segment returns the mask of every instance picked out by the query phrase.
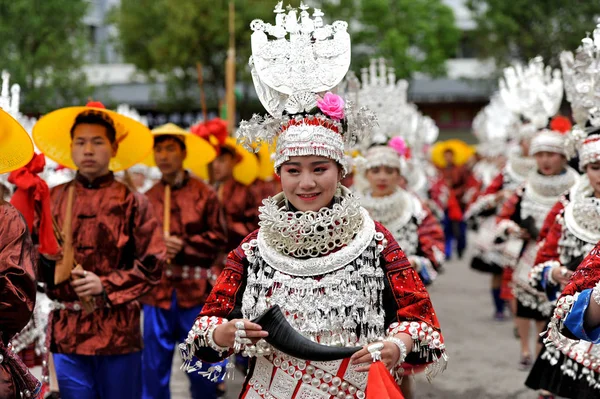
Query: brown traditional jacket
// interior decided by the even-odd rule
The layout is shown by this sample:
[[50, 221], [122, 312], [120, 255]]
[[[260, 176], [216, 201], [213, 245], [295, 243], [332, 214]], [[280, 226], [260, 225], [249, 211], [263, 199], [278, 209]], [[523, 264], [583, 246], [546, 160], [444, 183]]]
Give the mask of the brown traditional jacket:
[[142, 340], [140, 328], [140, 305], [137, 300], [160, 281], [166, 251], [157, 219], [147, 199], [116, 180], [112, 173], [90, 182], [78, 174], [73, 181], [53, 188], [51, 192], [52, 214], [61, 227], [65, 221], [68, 193], [68, 186], [75, 185], [72, 225], [75, 260], [85, 270], [97, 274], [101, 279], [105, 292], [95, 298], [97, 309], [88, 315], [80, 309], [79, 300], [69, 281], [53, 286], [54, 262], [44, 261], [44, 278], [49, 284], [48, 296], [57, 302], [49, 323], [51, 334], [51, 351], [59, 353], [90, 355], [113, 355], [133, 352], [142, 350]]
[[34, 308], [36, 295], [35, 272], [35, 255], [31, 239], [24, 220], [21, 215], [14, 207], [0, 199], [0, 340], [0, 354], [3, 358], [0, 362], [0, 398], [15, 398], [20, 397], [19, 391], [27, 388], [21, 381], [28, 379], [35, 382], [33, 378], [27, 376], [27, 369], [7, 347], [12, 337], [23, 329], [31, 317]]
[[219, 186], [217, 190], [219, 199], [223, 208], [226, 223], [228, 238], [226, 253], [236, 248], [243, 241], [245, 237], [258, 228], [258, 208], [262, 203], [262, 199], [261, 195], [253, 185], [247, 186], [235, 181], [234, 179], [230, 179]]
[[[178, 306], [182, 308], [189, 308], [203, 304], [211, 289], [211, 267], [218, 255], [226, 246], [227, 240], [221, 208], [215, 191], [208, 185], [186, 173], [182, 183], [171, 188], [170, 223], [170, 235], [180, 238], [184, 241], [183, 250], [165, 267], [161, 283], [142, 299], [143, 303], [165, 309], [170, 309], [173, 291], [176, 292]], [[146, 194], [162, 227], [164, 222], [164, 209], [165, 183], [161, 181], [152, 187]]]

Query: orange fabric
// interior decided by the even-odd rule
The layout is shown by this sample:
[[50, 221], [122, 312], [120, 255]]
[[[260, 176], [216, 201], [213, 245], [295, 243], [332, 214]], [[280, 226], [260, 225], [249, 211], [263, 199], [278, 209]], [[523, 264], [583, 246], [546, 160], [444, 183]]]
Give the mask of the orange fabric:
[[404, 398], [397, 384], [385, 366], [380, 360], [371, 365], [368, 376], [366, 391], [366, 399], [404, 399]]

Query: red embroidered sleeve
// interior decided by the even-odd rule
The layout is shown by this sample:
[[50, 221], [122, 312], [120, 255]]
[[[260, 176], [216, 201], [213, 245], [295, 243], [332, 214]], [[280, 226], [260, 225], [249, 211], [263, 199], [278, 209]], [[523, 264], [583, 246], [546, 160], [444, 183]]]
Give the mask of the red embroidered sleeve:
[[551, 210], [545, 220], [542, 228], [540, 232], [540, 239], [543, 239], [543, 243], [538, 250], [534, 264], [535, 265], [550, 261], [559, 261], [558, 245], [562, 234], [562, 225], [559, 216], [564, 211], [564, 206], [562, 202], [558, 202]]
[[420, 224], [419, 224], [417, 233], [419, 238], [420, 250], [424, 256], [428, 259], [436, 270], [441, 267], [445, 257], [444, 250], [444, 233], [439, 222], [428, 207], [422, 204], [425, 216]]
[[500, 172], [492, 181], [484, 191], [482, 195], [496, 194], [497, 193], [503, 189], [504, 181], [504, 175]]
[[552, 228], [556, 223], [558, 215], [563, 212], [567, 199], [563, 196], [561, 196], [560, 200], [552, 207], [545, 219], [539, 235], [537, 241], [541, 242], [546, 239], [549, 233]]
[[402, 333], [411, 336], [413, 343], [413, 351], [405, 361], [410, 364], [405, 366], [411, 369], [418, 364], [429, 364], [426, 372], [429, 378], [433, 378], [436, 374], [444, 369], [447, 361], [444, 340], [441, 334], [439, 323], [428, 293], [421, 280], [394, 239], [391, 233], [384, 228], [381, 224], [376, 222], [376, 230], [382, 233], [387, 243], [382, 254], [386, 273], [386, 277], [396, 305], [396, 317], [394, 322], [389, 325], [387, 335], [392, 336]]
[[229, 317], [239, 299], [237, 296], [242, 294], [241, 289], [245, 284], [244, 279], [244, 272], [247, 262], [244, 252], [241, 248], [242, 244], [257, 238], [257, 230], [245, 238], [241, 244], [234, 250], [229, 253], [225, 266], [206, 301], [198, 317], [207, 316], [215, 316], [223, 318]]
[[571, 278], [569, 283], [562, 292], [562, 297], [569, 295], [573, 295], [578, 292], [582, 292], [583, 290], [593, 288], [600, 280], [600, 242], [596, 244], [596, 245], [584, 259], [581, 264], [580, 264]]
[[504, 220], [511, 220], [516, 211], [517, 206], [521, 200], [523, 189], [516, 189], [516, 192], [511, 195], [504, 203], [497, 217], [497, 224]]

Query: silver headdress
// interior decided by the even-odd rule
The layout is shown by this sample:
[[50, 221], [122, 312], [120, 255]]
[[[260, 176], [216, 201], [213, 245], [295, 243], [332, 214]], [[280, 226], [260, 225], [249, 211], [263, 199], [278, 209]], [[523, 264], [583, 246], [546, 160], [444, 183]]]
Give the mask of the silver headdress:
[[10, 87], [10, 74], [6, 71], [2, 71], [1, 77], [2, 81], [0, 92], [0, 107], [7, 112], [21, 124], [30, 135], [34, 124], [35, 124], [37, 119], [28, 117], [20, 112], [20, 95], [21, 89], [19, 84], [14, 84]]
[[148, 126], [148, 120], [146, 116], [143, 116], [139, 114], [139, 112], [128, 104], [119, 104], [117, 107], [116, 112], [120, 114], [124, 115], [136, 121], [141, 123], [145, 126]]
[[506, 151], [505, 145], [517, 128], [519, 123], [518, 117], [507, 105], [499, 93], [495, 93], [491, 98], [489, 104], [479, 111], [472, 123], [473, 132], [479, 141], [478, 148], [478, 152], [488, 156], [495, 156], [500, 155]]
[[365, 109], [355, 110], [353, 104], [330, 92], [341, 82], [348, 70], [350, 62], [350, 41], [346, 22], [337, 21], [330, 25], [324, 25], [321, 10], [315, 8], [311, 17], [306, 6], [301, 2], [299, 16], [297, 9], [289, 8], [286, 14], [280, 1], [275, 8], [276, 24], [272, 25], [256, 19], [250, 24], [253, 31], [251, 38], [252, 54], [249, 62], [257, 95], [270, 116], [262, 117], [255, 114], [250, 121], [242, 121], [237, 132], [238, 140], [246, 149], [257, 151], [256, 145], [277, 143], [274, 155], [276, 172], [292, 156], [316, 155], [331, 158], [340, 164], [346, 173], [350, 171], [344, 152], [362, 138], [377, 124], [374, 114]]
[[560, 70], [545, 66], [541, 57], [535, 57], [526, 65], [516, 64], [505, 69], [503, 78], [499, 82], [499, 92], [505, 103], [514, 113], [525, 116], [538, 130], [547, 126], [548, 120], [558, 112], [562, 101], [563, 93], [563, 82]]
[[362, 141], [360, 148], [365, 157], [357, 163], [363, 171], [378, 166], [388, 166], [401, 169], [405, 172], [407, 150], [410, 146], [412, 154], [418, 158], [424, 158], [423, 148], [437, 139], [439, 131], [431, 118], [422, 115], [414, 104], [407, 102], [407, 95], [408, 83], [404, 80], [396, 80], [395, 69], [386, 67], [385, 58], [371, 59], [369, 68], [362, 68], [360, 81], [351, 71], [345, 82], [347, 96], [354, 99], [358, 104], [366, 106], [375, 112], [380, 126], [375, 129], [369, 140]]
[[[574, 53], [566, 51], [561, 53], [560, 58], [565, 84], [566, 97], [570, 103], [575, 124], [567, 140], [566, 147], [569, 156], [574, 156], [579, 151], [580, 169], [584, 169], [586, 165], [600, 161], [600, 135], [587, 136], [589, 130], [597, 131], [600, 126], [600, 24], [598, 24], [591, 37], [584, 38], [581, 45]], [[592, 128], [585, 128], [589, 122]]]
[[360, 81], [354, 76], [353, 72], [348, 73], [348, 81], [356, 80], [355, 84], [348, 84], [350, 93], [356, 96], [356, 102], [362, 106], [366, 106], [376, 114], [378, 121], [378, 128], [375, 128], [371, 138], [372, 143], [386, 143], [392, 137], [398, 134], [398, 129], [402, 122], [399, 118], [399, 111], [407, 106], [407, 96], [408, 82], [405, 80], [396, 80], [395, 69], [386, 67], [386, 62], [384, 58], [371, 59], [369, 68], [362, 68]]

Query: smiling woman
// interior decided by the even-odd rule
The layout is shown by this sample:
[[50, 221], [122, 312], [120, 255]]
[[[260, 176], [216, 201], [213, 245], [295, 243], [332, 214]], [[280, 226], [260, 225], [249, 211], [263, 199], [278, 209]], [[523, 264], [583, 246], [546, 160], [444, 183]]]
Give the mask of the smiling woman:
[[[259, 97], [271, 115], [264, 118], [256, 116], [240, 125], [237, 139], [250, 150], [258, 145], [275, 145], [274, 166], [281, 179], [283, 192], [265, 200], [259, 209], [260, 228], [246, 237], [242, 244], [229, 254], [227, 263], [181, 349], [187, 371], [202, 373], [212, 379], [219, 378], [220, 369], [200, 369], [201, 361], [214, 362], [236, 352], [251, 357], [248, 375], [240, 398], [314, 398], [337, 397], [361, 399], [391, 397], [376, 390], [375, 381], [388, 374], [376, 376], [366, 393], [367, 373], [375, 360], [382, 360], [371, 370], [388, 369], [399, 375], [406, 362], [429, 369], [431, 376], [444, 367], [446, 358], [444, 345], [436, 315], [426, 290], [392, 235], [380, 224], [374, 221], [349, 190], [338, 184], [350, 169], [345, 154], [354, 143], [373, 128], [374, 116], [366, 109], [357, 110], [339, 96], [330, 92], [346, 74], [350, 58], [350, 46], [346, 23], [339, 21], [324, 27], [320, 10], [315, 10], [313, 22], [305, 6], [287, 11], [285, 28], [281, 3], [276, 8], [277, 26], [257, 21], [252, 22], [252, 74]], [[315, 361], [314, 353], [289, 354], [279, 350], [281, 342], [294, 340], [293, 336], [269, 335], [254, 319], [277, 304], [294, 331], [326, 347], [348, 346], [357, 349], [352, 357], [328, 361]], [[308, 38], [290, 41], [290, 46], [310, 47], [289, 50], [296, 56], [290, 58], [273, 55], [267, 33], [277, 34], [277, 46], [286, 34], [295, 35], [299, 32]], [[301, 30], [292, 26], [299, 13]], [[313, 58], [327, 49], [327, 56]], [[275, 72], [292, 71], [284, 77]]]
[[334, 161], [325, 157], [313, 156], [295, 156], [283, 164], [280, 171], [281, 183], [285, 196], [293, 207], [300, 211], [317, 211], [322, 208], [330, 205], [333, 199], [340, 182], [342, 174], [341, 167]]

